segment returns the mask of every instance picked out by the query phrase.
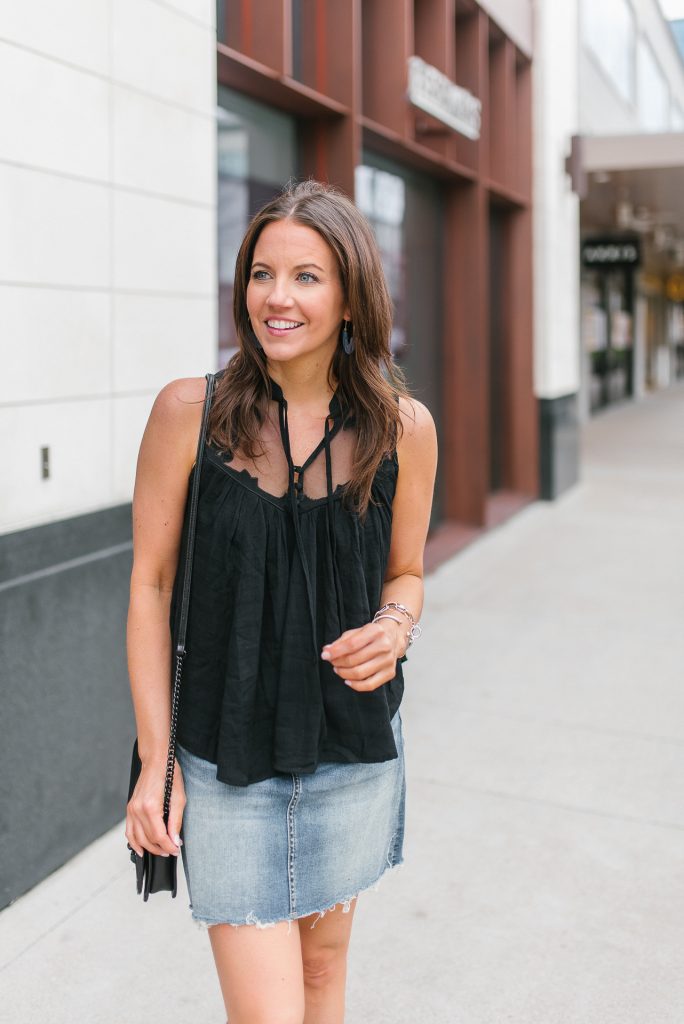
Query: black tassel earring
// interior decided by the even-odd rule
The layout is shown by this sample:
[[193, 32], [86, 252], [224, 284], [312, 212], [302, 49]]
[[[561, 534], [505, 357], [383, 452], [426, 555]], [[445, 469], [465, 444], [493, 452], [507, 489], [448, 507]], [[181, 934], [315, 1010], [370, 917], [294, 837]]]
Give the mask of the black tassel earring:
[[343, 320], [342, 343], [343, 349], [346, 355], [350, 355], [354, 349], [354, 342], [351, 321]]

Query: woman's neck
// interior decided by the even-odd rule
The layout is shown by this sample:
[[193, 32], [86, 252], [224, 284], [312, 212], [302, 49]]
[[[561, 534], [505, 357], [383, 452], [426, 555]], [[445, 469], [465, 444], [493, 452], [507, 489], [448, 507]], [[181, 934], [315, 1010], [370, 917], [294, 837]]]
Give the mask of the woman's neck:
[[[275, 364], [267, 364], [266, 370], [271, 380], [279, 386], [289, 407], [309, 413], [314, 417], [319, 409], [321, 417], [325, 416], [334, 391], [330, 388], [327, 377], [327, 367], [308, 368], [296, 367], [286, 363]], [[332, 382], [335, 389], [336, 383]]]

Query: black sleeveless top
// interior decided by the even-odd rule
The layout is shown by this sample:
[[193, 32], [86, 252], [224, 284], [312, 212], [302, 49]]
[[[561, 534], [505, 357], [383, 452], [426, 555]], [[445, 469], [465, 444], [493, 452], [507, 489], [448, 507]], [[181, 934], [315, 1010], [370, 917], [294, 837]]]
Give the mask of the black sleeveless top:
[[[394, 678], [371, 692], [356, 692], [320, 657], [322, 646], [338, 638], [343, 631], [367, 624], [379, 606], [390, 546], [393, 500], [399, 467], [396, 450], [384, 457], [377, 471], [365, 522], [342, 502], [342, 489], [351, 474], [356, 438], [353, 417], [343, 418], [337, 392], [332, 398], [322, 440], [300, 468], [292, 463], [285, 397], [278, 383], [270, 379], [272, 399], [261, 439], [264, 453], [249, 461], [221, 451], [209, 439], [202, 459], [193, 569], [177, 731], [178, 742], [190, 752], [217, 765], [217, 779], [240, 787], [285, 773], [313, 773], [320, 762], [365, 763], [391, 760], [398, 755], [390, 722], [402, 699], [404, 656], [398, 659]], [[183, 565], [179, 565], [173, 589], [170, 618], [174, 641]], [[184, 553], [188, 526], [190, 485], [180, 547]]]

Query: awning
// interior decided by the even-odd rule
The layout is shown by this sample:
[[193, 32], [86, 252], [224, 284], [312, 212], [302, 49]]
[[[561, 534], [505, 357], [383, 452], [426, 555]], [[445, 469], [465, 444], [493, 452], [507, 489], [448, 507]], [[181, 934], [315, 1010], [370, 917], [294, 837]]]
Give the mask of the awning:
[[574, 135], [566, 168], [572, 179], [573, 189], [581, 199], [581, 220], [583, 228], [601, 232], [633, 230], [650, 237], [649, 248], [663, 270], [684, 258], [684, 132], [620, 135]]

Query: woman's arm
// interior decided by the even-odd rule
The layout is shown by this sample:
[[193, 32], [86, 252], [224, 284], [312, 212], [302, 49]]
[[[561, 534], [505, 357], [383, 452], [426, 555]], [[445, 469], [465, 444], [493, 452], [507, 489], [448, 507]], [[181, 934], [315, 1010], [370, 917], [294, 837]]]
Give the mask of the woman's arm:
[[[399, 470], [393, 506], [391, 543], [381, 602], [395, 601], [406, 606], [418, 622], [423, 607], [423, 560], [432, 504], [437, 463], [437, 441], [435, 425], [429, 410], [420, 402], [401, 397], [400, 408], [404, 430], [397, 446]], [[406, 634], [410, 625], [405, 615], [390, 609], [402, 623], [386, 618], [345, 632], [337, 640], [323, 648], [322, 658], [331, 661], [336, 672], [356, 690], [372, 690], [393, 678], [396, 673], [396, 660], [404, 654], [407, 646]]]
[[164, 387], [155, 400], [140, 446], [133, 499], [133, 559], [127, 627], [128, 670], [135, 714], [142, 771], [128, 807], [126, 834], [131, 846], [140, 854], [143, 846], [155, 853], [178, 853], [178, 847], [170, 838], [179, 832], [184, 796], [180, 771], [174, 783], [168, 833], [162, 822], [163, 795], [170, 724], [170, 679], [172, 658], [169, 622], [171, 594], [177, 566], [189, 475], [195, 458], [206, 384], [204, 377], [176, 380]]

